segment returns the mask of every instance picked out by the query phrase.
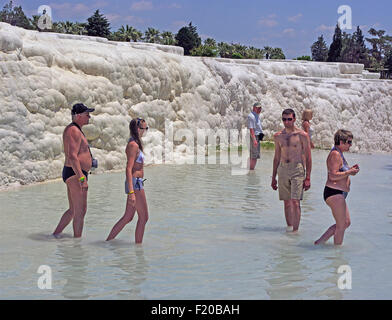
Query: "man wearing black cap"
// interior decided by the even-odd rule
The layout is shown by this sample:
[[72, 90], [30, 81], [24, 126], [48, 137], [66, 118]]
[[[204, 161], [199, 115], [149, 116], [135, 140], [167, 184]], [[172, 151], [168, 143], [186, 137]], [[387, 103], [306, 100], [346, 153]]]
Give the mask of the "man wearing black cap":
[[69, 209], [63, 215], [53, 234], [56, 238], [73, 219], [73, 229], [75, 238], [81, 237], [84, 223], [84, 218], [87, 208], [87, 197], [88, 183], [87, 185], [88, 172], [92, 166], [92, 157], [87, 140], [80, 128], [89, 123], [90, 115], [95, 109], [89, 108], [81, 103], [73, 105], [72, 112], [72, 123], [65, 128], [63, 135], [63, 141], [65, 156], [65, 162], [62, 175], [63, 179], [67, 186], [67, 190], [69, 203]]

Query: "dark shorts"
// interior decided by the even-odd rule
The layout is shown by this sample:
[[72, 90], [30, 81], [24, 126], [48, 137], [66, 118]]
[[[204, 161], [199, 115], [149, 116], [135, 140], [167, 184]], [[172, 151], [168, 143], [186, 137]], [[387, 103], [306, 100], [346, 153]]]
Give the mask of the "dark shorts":
[[345, 192], [341, 190], [331, 188], [327, 186], [325, 186], [324, 193], [324, 201], [331, 196], [339, 194], [343, 195], [346, 200], [348, 193], [349, 192]]
[[256, 136], [257, 142], [257, 147], [254, 146], [253, 141], [251, 136], [250, 141], [250, 158], [253, 159], [260, 159], [260, 148], [261, 146], [260, 141]]
[[[62, 173], [62, 177], [64, 182], [66, 182], [67, 179], [75, 175], [75, 173], [71, 167], [64, 166]], [[88, 181], [88, 173], [86, 171], [82, 170], [82, 171]]]

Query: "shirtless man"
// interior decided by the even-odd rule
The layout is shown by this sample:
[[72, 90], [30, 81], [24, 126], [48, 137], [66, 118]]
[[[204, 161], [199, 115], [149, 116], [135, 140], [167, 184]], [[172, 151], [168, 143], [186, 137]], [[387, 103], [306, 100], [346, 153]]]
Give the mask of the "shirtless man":
[[[303, 190], [307, 191], [310, 187], [310, 178], [312, 165], [310, 140], [308, 134], [295, 126], [295, 112], [291, 109], [285, 109], [282, 114], [282, 119], [285, 128], [274, 135], [275, 147], [275, 154], [273, 164], [273, 170], [271, 186], [273, 190], [277, 190], [279, 185], [279, 199], [284, 201], [284, 208], [287, 225], [287, 232], [297, 233], [299, 227], [301, 214], [300, 201], [303, 197]], [[278, 174], [279, 183], [277, 183], [276, 176]]]
[[63, 140], [65, 156], [65, 162], [62, 174], [63, 180], [66, 183], [69, 203], [69, 209], [63, 215], [53, 234], [56, 238], [60, 234], [67, 225], [73, 220], [73, 229], [75, 238], [81, 237], [83, 228], [85, 214], [87, 209], [88, 173], [92, 166], [92, 158], [86, 137], [81, 130], [82, 126], [89, 123], [90, 113], [96, 109], [87, 108], [84, 104], [78, 103], [73, 106], [72, 111], [72, 123], [65, 128], [63, 135]]

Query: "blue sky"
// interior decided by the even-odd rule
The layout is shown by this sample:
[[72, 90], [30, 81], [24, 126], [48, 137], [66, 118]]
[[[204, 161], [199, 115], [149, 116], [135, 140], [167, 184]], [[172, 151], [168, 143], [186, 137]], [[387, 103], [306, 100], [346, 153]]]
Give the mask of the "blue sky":
[[[25, 13], [30, 17], [35, 14], [40, 5], [49, 5], [52, 9], [53, 21], [66, 20], [83, 22], [98, 9], [106, 16], [111, 24], [112, 30], [116, 30], [122, 25], [128, 24], [142, 31], [150, 27], [175, 33], [183, 26], [192, 21], [202, 39], [211, 37], [218, 41], [232, 42], [260, 48], [266, 46], [281, 47], [287, 58], [294, 58], [303, 55], [310, 55], [310, 47], [319, 35], [323, 34], [329, 46], [335, 26], [340, 16], [337, 9], [342, 5], [349, 5], [352, 10], [352, 24], [354, 29], [359, 24], [366, 35], [370, 27], [386, 30], [388, 34], [392, 35], [392, 20], [390, 16], [392, 5], [392, 1], [388, 0], [339, 0], [316, 0], [312, 1], [306, 0], [287, 1], [279, 0], [208, 0], [115, 0], [111, 1], [105, 0], [64, 0], [60, 1], [50, 0], [14, 0], [14, 5], [21, 5]], [[10, 1], [0, 0], [1, 7]], [[345, 30], [350, 33], [355, 30]]]

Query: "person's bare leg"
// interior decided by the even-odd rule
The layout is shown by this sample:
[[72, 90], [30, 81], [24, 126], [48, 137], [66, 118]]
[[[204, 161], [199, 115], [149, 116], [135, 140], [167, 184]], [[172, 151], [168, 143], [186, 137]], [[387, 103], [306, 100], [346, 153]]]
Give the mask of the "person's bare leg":
[[301, 213], [300, 200], [291, 200], [291, 206], [292, 218], [293, 232], [297, 232], [299, 228], [301, 216]]
[[68, 184], [67, 185], [67, 192], [69, 203], [69, 209], [65, 211], [65, 212], [62, 216], [53, 234], [55, 236], [61, 233], [65, 228], [72, 220], [74, 215], [73, 208], [72, 199], [70, 194], [70, 190]]
[[81, 237], [84, 223], [84, 218], [87, 208], [87, 189], [82, 189], [79, 181], [76, 175], [66, 179], [69, 187], [74, 210], [73, 225], [74, 237], [77, 238]]
[[346, 229], [351, 225], [351, 221], [349, 212], [348, 207], [346, 202], [346, 223], [345, 227]]
[[145, 227], [149, 217], [148, 216], [148, 210], [147, 203], [144, 190], [143, 189], [135, 192], [136, 196], [136, 206], [138, 215], [138, 219], [135, 232], [135, 243], [138, 244], [142, 243]]
[[122, 218], [115, 224], [106, 240], [107, 241], [109, 241], [115, 238], [118, 234], [125, 226], [127, 224], [132, 221], [133, 218], [136, 210], [136, 208], [131, 205], [127, 197], [126, 207], [125, 212]]
[[330, 207], [336, 223], [328, 228], [328, 230], [317, 240], [315, 242], [316, 246], [318, 244], [324, 243], [329, 240], [330, 237], [334, 236], [334, 243], [338, 245], [342, 243], [344, 235], [344, 231], [349, 225], [350, 221], [348, 212], [344, 197], [341, 195], [335, 195], [330, 197], [326, 201], [327, 205]]
[[293, 229], [292, 213], [292, 209], [291, 202], [290, 200], [284, 200], [284, 209], [286, 222], [287, 226], [286, 230], [287, 232], [291, 232]]
[[250, 162], [250, 167], [249, 165], [250, 170], [254, 170], [257, 162], [257, 159], [252, 159], [251, 157]]
[[336, 224], [333, 224], [335, 225], [330, 226], [324, 234], [317, 240], [313, 243], [316, 245], [324, 243], [330, 239], [335, 233], [336, 228]]

